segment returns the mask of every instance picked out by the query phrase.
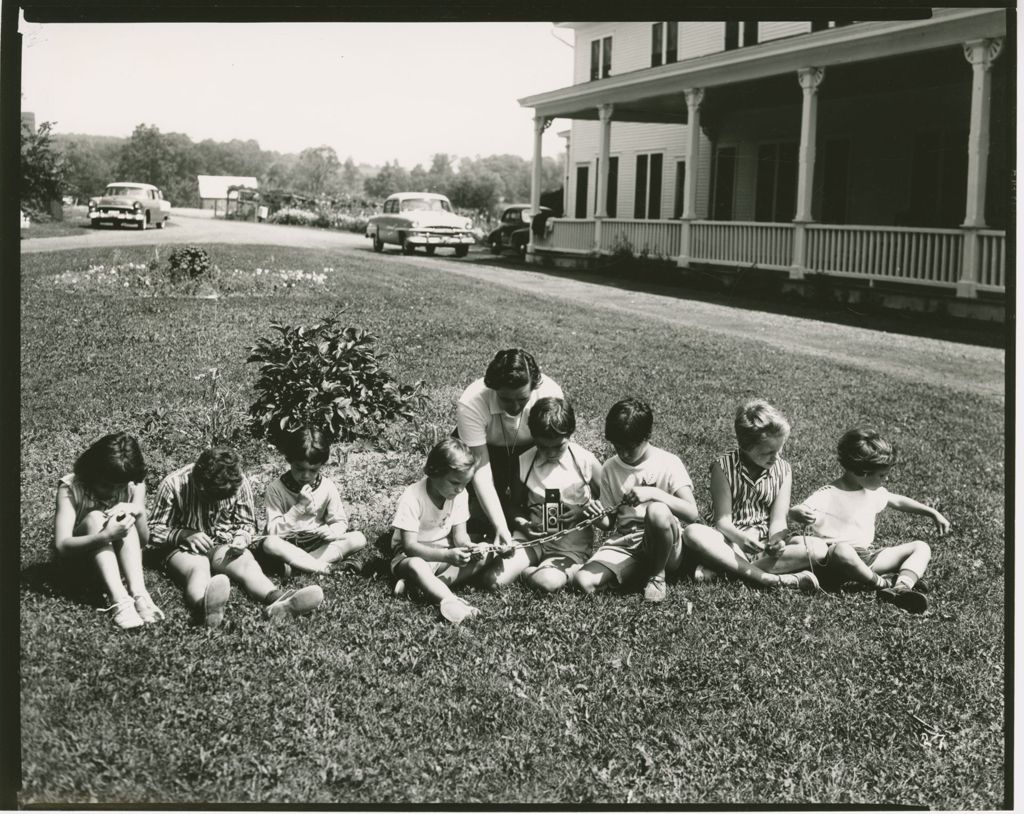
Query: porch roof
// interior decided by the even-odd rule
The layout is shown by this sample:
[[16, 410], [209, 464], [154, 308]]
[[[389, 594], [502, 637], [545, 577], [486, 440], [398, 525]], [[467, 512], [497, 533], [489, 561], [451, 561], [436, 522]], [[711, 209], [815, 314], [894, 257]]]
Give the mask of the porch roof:
[[518, 99], [521, 106], [535, 109], [535, 115], [553, 118], [598, 120], [598, 105], [614, 104], [614, 120], [685, 124], [688, 118], [684, 89], [722, 86], [791, 73], [806, 67], [827, 67], [949, 47], [976, 39], [1006, 36], [1006, 9], [953, 8], [936, 10], [927, 20], [865, 22], [781, 39], [583, 83]]

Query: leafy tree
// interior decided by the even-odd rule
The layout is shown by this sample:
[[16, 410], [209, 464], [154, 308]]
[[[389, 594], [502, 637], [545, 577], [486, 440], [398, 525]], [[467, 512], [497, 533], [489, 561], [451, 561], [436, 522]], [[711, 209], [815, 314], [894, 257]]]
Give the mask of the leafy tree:
[[55, 147], [51, 139], [52, 122], [43, 122], [35, 132], [23, 125], [21, 132], [21, 202], [31, 208], [46, 211], [51, 201], [62, 197], [65, 184], [66, 164], [63, 156]]
[[363, 178], [351, 155], [345, 161], [341, 169], [341, 188], [344, 193], [351, 196], [361, 196], [363, 193]]
[[340, 162], [334, 149], [325, 145], [314, 148], [306, 148], [301, 152], [293, 173], [296, 185], [299, 189], [313, 196], [319, 196], [330, 189], [341, 166]]
[[387, 161], [376, 176], [364, 180], [364, 187], [367, 195], [380, 201], [395, 192], [409, 190], [411, 182], [409, 172], [400, 166], [396, 158], [393, 165]]
[[459, 171], [449, 185], [447, 193], [454, 206], [477, 209], [492, 209], [505, 195], [506, 187], [501, 175], [491, 169], [481, 166], [481, 162], [465, 158], [460, 162]]
[[62, 149], [66, 163], [67, 192], [81, 200], [100, 193], [108, 182], [114, 181], [114, 169], [119, 146], [103, 145], [85, 138], [80, 138], [66, 143]]

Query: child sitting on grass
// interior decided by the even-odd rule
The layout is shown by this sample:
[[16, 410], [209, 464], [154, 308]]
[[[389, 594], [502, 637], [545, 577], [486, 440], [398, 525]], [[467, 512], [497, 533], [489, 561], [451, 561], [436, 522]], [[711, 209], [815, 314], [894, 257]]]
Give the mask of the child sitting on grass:
[[[112, 612], [112, 620], [120, 629], [131, 629], [163, 619], [165, 614], [153, 603], [144, 583], [141, 552], [149, 537], [145, 504], [145, 465], [137, 439], [123, 432], [103, 436], [82, 453], [75, 462], [73, 473], [64, 476], [58, 481], [54, 526], [54, 552], [57, 565], [71, 578], [77, 581], [97, 575], [112, 604], [105, 612]], [[128, 591], [121, 580], [127, 580]]]
[[921, 591], [915, 590], [930, 561], [931, 549], [922, 539], [889, 547], [873, 547], [876, 516], [887, 507], [932, 518], [940, 537], [950, 529], [950, 523], [940, 512], [913, 499], [888, 492], [884, 484], [897, 458], [896, 448], [873, 429], [855, 428], [846, 432], [839, 441], [837, 451], [843, 474], [830, 484], [821, 488], [789, 512], [791, 523], [805, 526], [812, 537], [806, 541], [815, 555], [813, 565], [824, 583], [837, 586], [846, 581], [855, 581], [876, 589], [879, 599], [913, 613], [921, 613], [927, 609], [927, 599]]
[[[634, 541], [605, 542], [574, 575], [574, 584], [586, 593], [592, 593], [617, 582], [622, 584], [637, 578], [645, 579], [644, 601], [660, 603], [666, 596], [665, 571], [678, 569], [682, 558], [681, 523], [693, 523], [698, 516], [691, 480], [683, 463], [677, 456], [649, 443], [653, 424], [653, 415], [649, 406], [639, 399], [628, 398], [613, 405], [605, 420], [605, 436], [617, 453], [603, 464], [598, 479], [602, 508], [617, 508], [614, 533], [619, 536], [642, 531]], [[585, 510], [586, 516], [593, 516], [593, 510]]]
[[783, 543], [792, 486], [791, 466], [779, 456], [790, 434], [790, 425], [783, 414], [763, 400], [752, 400], [737, 408], [734, 425], [738, 448], [719, 457], [711, 466], [712, 510], [703, 517], [705, 524], [688, 525], [683, 535], [684, 545], [694, 553], [698, 562], [694, 574], [696, 581], [709, 581], [723, 571], [767, 588], [798, 587], [807, 590], [819, 590], [819, 584], [813, 573], [806, 570], [808, 559], [805, 545]]
[[365, 547], [367, 541], [361, 532], [348, 530], [348, 520], [336, 485], [331, 479], [322, 476], [321, 471], [330, 455], [330, 441], [322, 429], [309, 428], [287, 433], [277, 445], [289, 464], [289, 470], [268, 485], [265, 497], [267, 517], [267, 535], [261, 544], [263, 552], [282, 563], [284, 576], [290, 576], [292, 568], [304, 572], [322, 574], [330, 572], [332, 564]]
[[475, 457], [467, 445], [455, 438], [447, 438], [436, 445], [428, 455], [424, 469], [425, 476], [406, 488], [399, 501], [393, 520], [391, 569], [396, 578], [395, 595], [405, 592], [406, 586], [418, 588], [438, 605], [441, 615], [455, 625], [478, 614], [478, 610], [454, 595], [451, 589], [473, 577], [489, 559], [474, 559], [469, 547], [471, 542], [466, 529], [469, 513], [467, 487], [475, 473]]
[[308, 586], [298, 590], [281, 591], [268, 579], [249, 550], [255, 524], [255, 509], [250, 483], [243, 473], [239, 455], [230, 448], [216, 447], [202, 452], [194, 464], [186, 465], [164, 478], [157, 490], [156, 504], [150, 522], [152, 543], [161, 548], [163, 566], [183, 588], [185, 601], [197, 621], [213, 629], [222, 623], [232, 581], [240, 584], [247, 593], [262, 604], [264, 616], [273, 619], [309, 613], [322, 603], [323, 593], [319, 586]]
[[[536, 445], [519, 458], [519, 514], [512, 520], [515, 539], [528, 540], [549, 536], [552, 532], [545, 530], [544, 514], [547, 490], [557, 490], [561, 509], [558, 519], [558, 529], [573, 527], [588, 516], [594, 516], [603, 509], [594, 499], [597, 487], [593, 484], [601, 465], [592, 453], [571, 440], [577, 424], [573, 407], [567, 400], [555, 397], [537, 399], [528, 417], [528, 425]], [[498, 571], [497, 584], [505, 584], [522, 571], [523, 582], [537, 591], [556, 592], [565, 587], [585, 561], [596, 538], [593, 525], [571, 532], [549, 543], [517, 549], [511, 557], [498, 559], [490, 568]]]

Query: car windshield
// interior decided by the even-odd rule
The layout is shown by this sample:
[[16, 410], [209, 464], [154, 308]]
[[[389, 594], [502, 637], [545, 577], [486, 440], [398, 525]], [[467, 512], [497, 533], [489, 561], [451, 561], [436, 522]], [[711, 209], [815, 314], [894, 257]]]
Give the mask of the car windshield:
[[104, 194], [107, 196], [116, 196], [134, 198], [146, 198], [147, 194], [145, 189], [134, 187], [112, 185], [107, 187]]
[[400, 211], [452, 211], [448, 201], [441, 199], [406, 199], [401, 202]]

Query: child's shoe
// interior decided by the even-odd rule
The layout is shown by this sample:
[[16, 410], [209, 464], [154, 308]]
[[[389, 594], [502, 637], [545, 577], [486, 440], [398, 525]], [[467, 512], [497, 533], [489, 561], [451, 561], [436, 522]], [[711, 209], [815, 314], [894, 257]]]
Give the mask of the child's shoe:
[[910, 613], [923, 613], [929, 605], [927, 599], [923, 594], [898, 583], [895, 587], [880, 589], [877, 594], [880, 601], [894, 605]]
[[694, 581], [701, 583], [709, 583], [721, 579], [723, 575], [713, 570], [702, 565], [698, 564], [694, 570], [693, 577]]
[[666, 597], [666, 581], [663, 575], [658, 574], [650, 577], [645, 586], [643, 598], [645, 602], [656, 603], [660, 603], [664, 601]]
[[151, 624], [164, 619], [166, 615], [155, 604], [147, 591], [134, 596], [134, 603], [135, 609], [141, 619], [147, 624]]
[[126, 597], [102, 612], [113, 612], [112, 619], [115, 625], [124, 630], [132, 629], [143, 626], [144, 622], [136, 610], [135, 603], [131, 597]]
[[450, 597], [441, 601], [439, 608], [441, 616], [454, 625], [458, 626], [467, 619], [475, 617], [479, 615], [479, 610], [457, 597]]
[[780, 584], [785, 587], [796, 588], [805, 593], [814, 593], [822, 591], [819, 581], [815, 575], [809, 570], [805, 570], [789, 574], [780, 575]]
[[277, 620], [289, 615], [293, 617], [306, 614], [317, 608], [323, 601], [324, 596], [321, 588], [317, 585], [311, 585], [300, 589], [284, 591], [276, 600], [264, 608], [264, 614], [268, 619]]
[[203, 601], [203, 623], [206, 627], [214, 629], [220, 626], [223, 622], [225, 610], [230, 594], [230, 580], [224, 573], [212, 576], [205, 590]]
[[395, 582], [393, 592], [394, 596], [403, 596], [406, 592], [406, 583], [404, 579], [400, 578]]
[[286, 562], [281, 562], [281, 577], [282, 581], [289, 581], [292, 576], [292, 566]]

